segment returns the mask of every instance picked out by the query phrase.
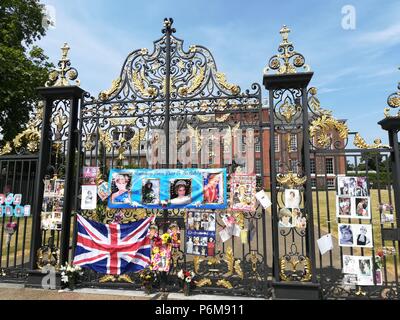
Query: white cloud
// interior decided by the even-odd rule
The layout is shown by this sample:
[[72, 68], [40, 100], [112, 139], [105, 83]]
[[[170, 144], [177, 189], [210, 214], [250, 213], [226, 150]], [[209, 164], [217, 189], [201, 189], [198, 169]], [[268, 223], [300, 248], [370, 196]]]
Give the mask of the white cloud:
[[396, 44], [400, 42], [400, 23], [396, 23], [396, 24], [390, 26], [384, 29], [378, 31], [368, 32], [361, 35], [358, 40], [362, 43], [367, 44], [383, 44], [392, 45]]

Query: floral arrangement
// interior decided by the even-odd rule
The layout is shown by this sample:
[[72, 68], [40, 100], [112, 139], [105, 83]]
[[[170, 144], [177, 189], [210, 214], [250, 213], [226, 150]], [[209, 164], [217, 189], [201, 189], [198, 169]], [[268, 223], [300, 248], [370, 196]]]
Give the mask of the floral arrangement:
[[6, 224], [5, 229], [7, 236], [7, 245], [9, 245], [11, 240], [12, 235], [15, 233], [18, 227], [18, 224], [15, 222], [10, 222]]
[[189, 271], [181, 270], [178, 274], [178, 278], [182, 279], [185, 283], [190, 284], [192, 284], [193, 280], [195, 275], [193, 271]]
[[379, 250], [381, 251], [378, 251], [375, 257], [375, 269], [377, 270], [381, 270], [383, 265], [383, 260], [384, 254], [383, 250]]
[[61, 275], [61, 280], [67, 287], [67, 284], [70, 289], [74, 289], [76, 284], [78, 281], [80, 276], [84, 275], [83, 274], [82, 268], [79, 266], [69, 265], [67, 262], [65, 265], [60, 267]]
[[153, 282], [155, 281], [155, 274], [149, 269], [144, 269], [140, 272], [139, 276], [146, 293], [149, 294], [150, 294]]

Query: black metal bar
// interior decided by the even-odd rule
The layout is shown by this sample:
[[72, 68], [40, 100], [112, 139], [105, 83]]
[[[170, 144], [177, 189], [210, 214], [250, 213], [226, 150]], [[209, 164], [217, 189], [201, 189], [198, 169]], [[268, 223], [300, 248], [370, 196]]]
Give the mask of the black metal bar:
[[304, 172], [307, 179], [305, 185], [305, 209], [309, 216], [309, 222], [306, 230], [309, 248], [308, 249], [308, 255], [311, 261], [312, 269], [312, 282], [315, 283], [317, 282], [316, 274], [315, 249], [314, 220], [313, 212], [312, 195], [311, 177], [310, 158], [310, 144], [309, 129], [308, 131], [309, 125], [308, 105], [307, 94], [307, 88], [303, 86], [302, 91], [302, 97], [303, 119], [303, 156]]
[[60, 246], [60, 264], [63, 265], [69, 260], [70, 233], [71, 225], [71, 215], [72, 205], [76, 197], [74, 179], [78, 179], [75, 175], [74, 168], [75, 160], [75, 156], [77, 148], [77, 127], [78, 121], [79, 103], [83, 93], [81, 89], [76, 94], [71, 97], [71, 103], [69, 119], [69, 128], [66, 163], [64, 197], [64, 202], [62, 220], [62, 226]]
[[41, 214], [43, 198], [44, 186], [43, 182], [49, 162], [50, 138], [50, 119], [52, 111], [54, 98], [50, 97], [46, 97], [46, 102], [44, 107], [43, 116], [41, 138], [41, 142], [39, 154], [39, 158], [37, 175], [35, 183], [35, 188], [36, 196], [34, 199], [34, 203], [32, 207], [32, 236], [30, 258], [30, 269], [36, 269], [37, 259], [36, 253], [41, 246]]

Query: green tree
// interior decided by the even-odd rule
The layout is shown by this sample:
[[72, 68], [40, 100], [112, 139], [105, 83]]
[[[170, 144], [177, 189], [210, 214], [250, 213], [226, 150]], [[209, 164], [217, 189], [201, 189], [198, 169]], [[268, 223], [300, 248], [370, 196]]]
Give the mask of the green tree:
[[39, 98], [35, 90], [38, 87], [43, 86], [47, 78], [49, 69], [54, 65], [48, 62], [48, 57], [44, 55], [43, 50], [33, 43], [45, 35], [46, 30], [43, 24], [44, 19], [43, 6], [38, 0], [1, 0], [0, 7], [0, 129], [2, 129], [3, 139], [6, 141], [13, 139], [16, 134], [20, 132], [29, 119], [29, 115]]

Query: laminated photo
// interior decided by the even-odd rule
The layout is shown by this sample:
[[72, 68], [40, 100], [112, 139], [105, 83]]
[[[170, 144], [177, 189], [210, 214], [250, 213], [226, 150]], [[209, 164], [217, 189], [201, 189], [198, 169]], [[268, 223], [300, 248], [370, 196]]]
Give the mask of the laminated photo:
[[254, 212], [256, 209], [256, 200], [255, 196], [256, 192], [256, 175], [233, 174], [231, 177], [231, 209], [234, 211], [245, 211]]
[[31, 214], [31, 205], [25, 205], [24, 208], [24, 217], [29, 217]]
[[291, 209], [300, 207], [300, 194], [299, 190], [295, 189], [286, 189], [285, 192], [285, 207]]
[[337, 195], [336, 200], [337, 210], [336, 208], [337, 217], [344, 218], [349, 218], [353, 215], [354, 209], [352, 198], [347, 196], [338, 196]]
[[6, 205], [5, 208], [5, 216], [9, 217], [13, 216], [14, 210], [14, 208], [12, 206], [8, 205]]
[[14, 195], [13, 193], [9, 193], [6, 197], [5, 202], [6, 205], [12, 205], [14, 200]]
[[357, 266], [358, 261], [358, 257], [357, 256], [349, 255], [343, 255], [343, 273], [348, 274], [357, 274], [358, 268], [358, 264]]
[[223, 174], [220, 170], [215, 172], [207, 172], [203, 174], [203, 204], [220, 204], [224, 203], [224, 179]]
[[18, 206], [21, 204], [22, 198], [22, 194], [15, 194], [14, 197], [13, 201], [13, 205]]
[[64, 189], [65, 181], [63, 180], [56, 180], [54, 186], [54, 193], [56, 197], [64, 197]]
[[372, 225], [368, 224], [354, 224], [352, 225], [354, 236], [354, 246], [356, 247], [360, 247], [373, 248], [373, 244]]
[[338, 195], [341, 196], [350, 196], [365, 197], [369, 196], [368, 188], [367, 179], [366, 177], [352, 177], [340, 176], [342, 177], [338, 177]]
[[338, 224], [339, 233], [338, 231], [339, 237], [339, 246], [346, 247], [357, 247], [372, 248], [373, 246], [372, 229], [372, 225], [368, 224]]
[[172, 179], [170, 182], [170, 203], [174, 205], [186, 205], [191, 203], [192, 201], [192, 180], [190, 179]]
[[186, 213], [186, 253], [188, 254], [206, 256], [215, 256], [216, 231], [216, 213], [211, 210], [187, 210]]
[[339, 242], [339, 246], [348, 247], [353, 247], [354, 245], [354, 236], [352, 226], [354, 225], [348, 224], [339, 224], [338, 226]]
[[371, 211], [370, 198], [368, 197], [355, 197], [355, 212], [354, 217], [360, 219], [371, 219]]
[[279, 216], [279, 220], [278, 227], [281, 228], [291, 228], [293, 227], [292, 222], [292, 212], [287, 208], [281, 208], [278, 215]]
[[305, 230], [307, 226], [307, 216], [304, 212], [304, 211], [298, 208], [293, 208], [292, 211], [292, 218], [291, 222], [292, 226], [301, 230]]
[[4, 205], [5, 204], [5, 200], [6, 198], [5, 194], [0, 194], [0, 205]]
[[263, 207], [265, 209], [269, 208], [272, 204], [272, 203], [266, 192], [263, 190], [257, 193], [256, 194], [256, 198], [260, 203]]
[[99, 167], [83, 167], [83, 178], [97, 178], [97, 176], [99, 171]]
[[81, 209], [86, 210], [95, 210], [97, 205], [97, 186], [86, 185], [81, 187], [82, 188]]
[[49, 197], [54, 196], [55, 184], [55, 180], [51, 180], [47, 179], [49, 180], [44, 180], [44, 197]]
[[132, 173], [128, 172], [120, 171], [121, 172], [116, 172], [112, 174], [111, 179], [111, 190], [110, 203], [115, 205], [116, 204], [127, 204], [127, 205], [131, 204], [131, 197]]
[[98, 186], [98, 195], [101, 200], [104, 201], [109, 197], [111, 193], [109, 187], [108, 182], [104, 182]]
[[[373, 265], [372, 256], [365, 256], [343, 255], [343, 273], [355, 276], [357, 279], [356, 284], [362, 286], [369, 286], [374, 285]], [[350, 278], [349, 276], [346, 278]], [[378, 285], [378, 280], [377, 283]]]
[[20, 218], [24, 216], [24, 210], [23, 212], [24, 208], [22, 206], [18, 205], [16, 207], [15, 205], [14, 212], [14, 216], [18, 218]]
[[158, 205], [160, 202], [160, 180], [158, 179], [143, 179], [142, 182], [142, 204], [147, 205]]

